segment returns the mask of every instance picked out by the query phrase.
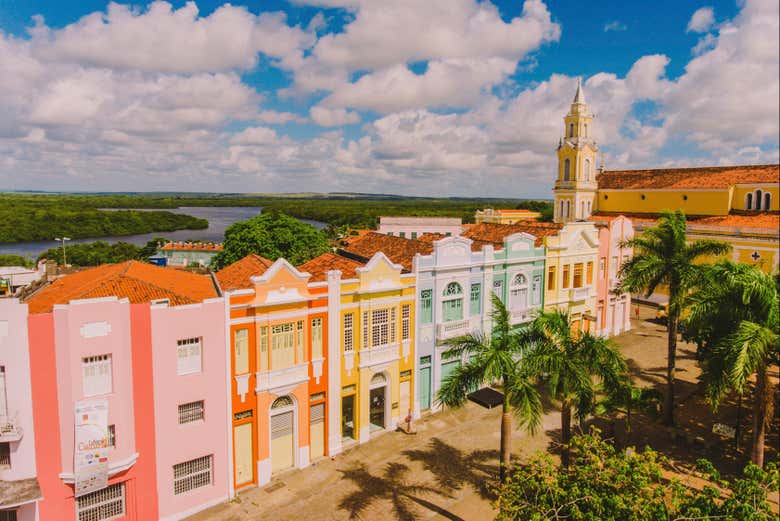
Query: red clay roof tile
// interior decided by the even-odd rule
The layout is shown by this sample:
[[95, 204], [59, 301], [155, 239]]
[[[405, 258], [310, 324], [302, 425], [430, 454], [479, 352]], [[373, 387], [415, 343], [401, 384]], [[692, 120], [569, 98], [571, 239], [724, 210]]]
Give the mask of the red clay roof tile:
[[656, 169], [642, 170], [605, 171], [598, 176], [598, 189], [687, 189], [724, 189], [736, 184], [767, 183], [780, 183], [780, 164], [772, 165], [753, 165]]
[[216, 277], [223, 291], [230, 291], [238, 289], [251, 288], [253, 285], [250, 279], [253, 276], [258, 276], [263, 274], [274, 262], [255, 254], [250, 254], [217, 272]]
[[558, 233], [563, 226], [559, 224], [534, 221], [519, 221], [514, 224], [505, 224], [483, 223], [474, 225], [464, 232], [463, 236], [475, 240], [481, 241], [492, 244], [497, 247], [503, 247], [505, 237], [517, 233], [527, 233], [536, 237], [535, 246], [541, 246], [543, 243], [543, 238], [549, 235], [554, 235]]
[[352, 238], [340, 250], [352, 258], [356, 258], [366, 262], [377, 252], [383, 252], [391, 262], [402, 265], [405, 272], [410, 272], [412, 268], [412, 260], [415, 254], [429, 255], [433, 250], [432, 243], [414, 239], [409, 239], [372, 232], [364, 235]]
[[332, 253], [325, 253], [297, 267], [299, 271], [311, 274], [311, 282], [323, 281], [327, 280], [327, 272], [331, 270], [337, 270], [341, 271], [341, 279], [352, 279], [357, 277], [356, 269], [362, 267], [364, 263]]

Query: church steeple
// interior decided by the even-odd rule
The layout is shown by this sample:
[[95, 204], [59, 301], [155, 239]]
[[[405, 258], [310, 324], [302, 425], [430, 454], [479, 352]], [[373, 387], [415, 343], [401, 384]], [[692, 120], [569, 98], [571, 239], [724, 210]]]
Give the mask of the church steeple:
[[596, 181], [596, 164], [598, 148], [591, 135], [593, 117], [586, 102], [583, 88], [580, 80], [578, 80], [577, 89], [568, 114], [564, 117], [565, 133], [558, 146], [559, 169], [554, 191], [555, 197], [555, 222], [565, 222], [587, 219], [595, 209]]

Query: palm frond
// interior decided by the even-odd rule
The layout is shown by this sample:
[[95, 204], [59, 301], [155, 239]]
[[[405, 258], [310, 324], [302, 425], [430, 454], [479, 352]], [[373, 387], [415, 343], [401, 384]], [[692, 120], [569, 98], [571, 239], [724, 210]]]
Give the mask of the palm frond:
[[542, 405], [541, 398], [536, 388], [528, 379], [516, 374], [514, 378], [510, 379], [508, 388], [504, 390], [508, 397], [518, 424], [530, 433], [534, 435], [538, 431], [542, 424], [543, 409]]
[[453, 408], [461, 407], [466, 401], [468, 395], [472, 390], [481, 386], [485, 381], [485, 368], [481, 357], [477, 357], [466, 364], [459, 367], [449, 376], [441, 382], [441, 386], [437, 394], [436, 402], [441, 405]]

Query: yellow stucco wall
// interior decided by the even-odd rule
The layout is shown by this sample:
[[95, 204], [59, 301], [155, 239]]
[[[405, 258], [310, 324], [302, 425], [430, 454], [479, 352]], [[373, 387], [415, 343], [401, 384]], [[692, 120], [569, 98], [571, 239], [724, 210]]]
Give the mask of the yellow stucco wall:
[[688, 215], [725, 215], [729, 213], [731, 201], [730, 189], [709, 191], [697, 190], [645, 190], [641, 191], [615, 190], [599, 190], [597, 200], [598, 211], [624, 213], [658, 213], [664, 210], [674, 210], [681, 209]]
[[780, 211], [780, 187], [776, 185], [759, 184], [761, 185], [739, 185], [733, 187], [733, 193], [731, 201], [731, 208], [741, 210], [746, 209], [746, 197], [748, 193], [755, 193], [756, 190], [762, 190], [762, 209], [766, 210], [763, 205], [764, 193], [771, 193], [771, 211]]

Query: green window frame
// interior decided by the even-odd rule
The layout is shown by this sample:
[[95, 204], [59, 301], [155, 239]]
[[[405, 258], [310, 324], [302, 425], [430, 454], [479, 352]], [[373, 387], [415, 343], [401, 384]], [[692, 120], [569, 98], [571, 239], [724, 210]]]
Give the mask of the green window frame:
[[461, 320], [463, 319], [463, 295], [462, 287], [456, 282], [451, 282], [446, 287], [443, 293], [443, 297], [445, 298], [442, 303], [442, 317], [444, 322], [449, 322]]
[[472, 283], [470, 290], [470, 315], [477, 315], [481, 313], [481, 283]]
[[433, 308], [432, 289], [427, 289], [425, 290], [421, 290], [420, 295], [420, 320], [422, 324], [428, 324], [432, 322]]

